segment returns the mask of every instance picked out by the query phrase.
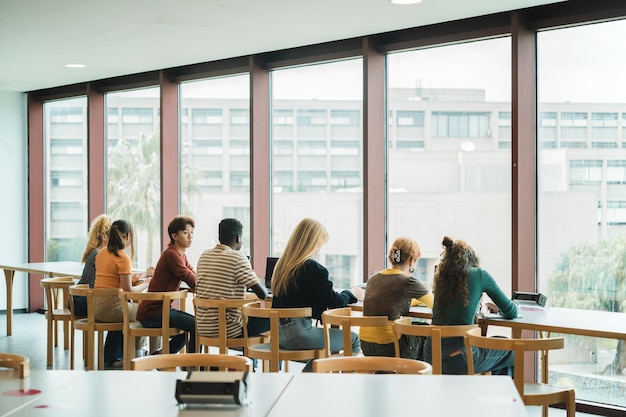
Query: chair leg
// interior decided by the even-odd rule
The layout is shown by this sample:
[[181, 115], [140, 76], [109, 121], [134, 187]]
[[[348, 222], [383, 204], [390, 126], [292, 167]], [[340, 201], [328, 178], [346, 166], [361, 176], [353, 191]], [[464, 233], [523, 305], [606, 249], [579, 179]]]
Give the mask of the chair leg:
[[64, 348], [66, 351], [69, 347], [69, 341], [70, 337], [69, 332], [70, 323], [68, 320], [64, 320], [63, 322], [64, 342]]
[[52, 319], [49, 317], [47, 321], [47, 365], [48, 367], [52, 366], [53, 342], [53, 326]]
[[98, 360], [98, 370], [103, 370], [104, 368], [104, 349], [105, 333], [104, 331], [100, 331], [99, 333], [98, 331], [98, 346], [97, 350]]
[[568, 393], [566, 405], [566, 416], [569, 417], [575, 417], [576, 411], [575, 392], [576, 391], [572, 390]]
[[74, 370], [75, 362], [74, 364], [75, 358], [75, 331], [73, 323], [72, 323], [70, 327], [71, 329], [69, 336], [70, 336], [70, 370]]

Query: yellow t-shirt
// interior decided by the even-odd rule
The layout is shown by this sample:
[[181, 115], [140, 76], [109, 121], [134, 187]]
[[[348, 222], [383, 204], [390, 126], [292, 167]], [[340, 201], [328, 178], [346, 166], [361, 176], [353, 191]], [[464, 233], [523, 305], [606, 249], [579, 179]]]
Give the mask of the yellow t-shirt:
[[120, 288], [120, 275], [132, 274], [132, 261], [126, 252], [122, 250], [117, 251], [119, 256], [117, 256], [106, 249], [101, 249], [96, 257], [95, 266], [96, 264], [96, 278], [94, 288]]

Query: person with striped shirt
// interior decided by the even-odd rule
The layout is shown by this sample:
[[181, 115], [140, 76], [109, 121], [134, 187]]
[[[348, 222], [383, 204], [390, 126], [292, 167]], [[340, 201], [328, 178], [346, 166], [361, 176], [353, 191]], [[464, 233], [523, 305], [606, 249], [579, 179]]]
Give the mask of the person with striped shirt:
[[[266, 299], [267, 291], [255, 273], [247, 256], [241, 252], [242, 243], [243, 225], [238, 219], [226, 218], [219, 223], [219, 243], [213, 248], [205, 250], [200, 256], [197, 267], [196, 284], [196, 296], [200, 298], [215, 299], [245, 299], [246, 292], [249, 287], [260, 299]], [[196, 321], [199, 334], [208, 337], [218, 337], [218, 318], [216, 309], [197, 308]], [[243, 337], [243, 319], [240, 309], [227, 309], [227, 338]], [[255, 336], [269, 330], [269, 319], [250, 318], [247, 324], [248, 336]]]

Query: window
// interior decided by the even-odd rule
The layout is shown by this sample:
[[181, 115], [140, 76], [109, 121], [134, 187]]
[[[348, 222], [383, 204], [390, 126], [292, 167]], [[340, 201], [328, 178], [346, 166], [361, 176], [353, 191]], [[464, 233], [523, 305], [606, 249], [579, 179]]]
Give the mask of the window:
[[[622, 47], [621, 39], [626, 36], [626, 20], [538, 32], [537, 60], [539, 127], [539, 141], [555, 140], [554, 130], [559, 130], [561, 149], [540, 148], [538, 158], [538, 276], [539, 290], [547, 296], [551, 306], [597, 310], [609, 310], [622, 307], [609, 295], [626, 284], [622, 278], [622, 264], [626, 219], [626, 207], [623, 186], [626, 176], [626, 155], [618, 140], [619, 113], [623, 107], [623, 76], [626, 66], [620, 54], [614, 53]], [[612, 381], [615, 375], [604, 374], [605, 368], [619, 356], [618, 341], [614, 340], [565, 335], [565, 349], [556, 357], [550, 356], [549, 381], [570, 380], [576, 390], [576, 400], [626, 406], [626, 402]], [[570, 184], [564, 188], [545, 186], [558, 183]], [[594, 59], [580, 59], [586, 56]]]
[[[497, 281], [505, 293], [510, 293], [511, 249], [510, 237], [500, 232], [511, 228], [511, 194], [510, 149], [500, 147], [498, 142], [489, 138], [492, 129], [510, 124], [510, 38], [500, 38], [389, 54], [387, 61], [387, 107], [397, 119], [388, 128], [388, 146], [387, 225], [387, 249], [398, 236], [412, 237], [420, 246], [422, 254], [414, 275], [423, 281], [432, 282], [433, 267], [438, 262], [444, 235], [466, 240], [477, 251], [483, 266]], [[431, 85], [437, 87], [415, 89], [416, 85]], [[450, 73], [449, 68], [464, 68]]]
[[213, 246], [218, 242], [217, 237], [218, 224], [224, 217], [235, 217], [244, 223], [244, 252], [249, 253], [250, 231], [249, 214], [250, 180], [249, 101], [249, 75], [236, 75], [181, 83], [180, 88], [180, 97], [181, 107], [189, 109], [193, 117], [193, 124], [187, 133], [181, 132], [183, 142], [187, 140], [193, 145], [182, 150], [181, 159], [181, 204], [180, 211], [189, 215], [196, 219], [194, 243], [186, 252], [191, 264], [195, 266], [202, 251]]
[[[45, 218], [46, 261], [73, 261], [81, 258], [90, 221], [87, 217], [87, 125], [86, 121], [87, 101], [85, 97], [44, 102], [44, 143], [47, 148], [45, 166], [46, 185], [44, 195], [45, 206], [47, 214]], [[58, 242], [64, 242], [62, 250]]]
[[443, 138], [472, 138], [487, 137], [491, 136], [490, 129], [490, 113], [466, 112], [450, 112], [432, 111], [433, 122], [432, 127], [432, 136]]
[[[142, 89], [108, 93], [105, 99], [108, 114], [109, 104], [113, 108], [120, 108], [122, 117], [120, 128], [124, 135], [114, 142], [107, 129], [107, 185], [106, 204], [108, 214], [115, 219], [124, 219], [131, 223], [135, 231], [136, 255], [133, 266], [139, 268], [155, 265], [161, 253], [161, 215], [160, 180], [161, 174], [159, 125], [154, 123], [159, 107], [159, 88]], [[141, 102], [142, 106], [137, 108], [137, 102]]]
[[[271, 92], [273, 113], [271, 130], [272, 170], [271, 256], [280, 256], [283, 248], [297, 223], [305, 217], [315, 218], [325, 226], [331, 236], [319, 260], [328, 268], [335, 285], [346, 288], [363, 281], [362, 260], [362, 212], [363, 196], [360, 171], [363, 162], [360, 150], [362, 145], [362, 59], [347, 60], [271, 71]], [[325, 204], [319, 204], [322, 198]]]

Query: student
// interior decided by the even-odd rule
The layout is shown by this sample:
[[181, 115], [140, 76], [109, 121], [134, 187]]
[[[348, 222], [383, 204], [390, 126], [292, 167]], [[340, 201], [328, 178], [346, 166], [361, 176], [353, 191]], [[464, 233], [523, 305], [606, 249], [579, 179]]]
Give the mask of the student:
[[[444, 250], [434, 276], [434, 302], [432, 323], [438, 325], [464, 325], [473, 324], [478, 311], [483, 293], [487, 294], [495, 304], [504, 318], [511, 319], [517, 317], [517, 306], [505, 295], [488, 272], [480, 268], [479, 261], [473, 249], [463, 240], [453, 240], [449, 237], [444, 237], [443, 242]], [[513, 376], [514, 352], [472, 348], [475, 373], [489, 372]], [[447, 338], [442, 341], [442, 370], [444, 374], [467, 374], [467, 362], [463, 338]], [[425, 359], [430, 362], [432, 357], [432, 347], [429, 338], [425, 345]]]
[[[341, 308], [358, 301], [350, 290], [344, 290], [340, 293], [335, 292], [327, 269], [313, 258], [328, 240], [329, 236], [323, 225], [314, 219], [304, 218], [294, 229], [275, 267], [272, 280], [272, 308], [289, 308], [312, 307], [312, 318], [281, 319], [279, 345], [286, 349], [324, 349], [324, 332], [322, 328], [313, 326], [312, 319], [320, 320], [322, 311], [331, 308]], [[340, 351], [343, 347], [342, 329], [330, 329], [330, 351]], [[354, 354], [361, 351], [359, 338], [353, 331], [352, 336], [352, 347]], [[308, 362], [303, 371], [311, 371], [312, 361]]]
[[[124, 291], [139, 292], [144, 291], [148, 288], [154, 268], [149, 268], [136, 285], [133, 285], [132, 260], [135, 252], [133, 230], [132, 225], [126, 220], [117, 220], [112, 223], [109, 233], [109, 238], [106, 250], [101, 250], [96, 257], [96, 278], [94, 288], [120, 288]], [[118, 296], [110, 297], [97, 297], [95, 305], [96, 320], [104, 322], [123, 322], [123, 307]], [[105, 345], [104, 359], [106, 367], [120, 367], [123, 353], [123, 335], [121, 331], [108, 332], [107, 341]], [[143, 346], [145, 338], [139, 337], [136, 341], [137, 356], [143, 356]], [[137, 306], [133, 303], [130, 307], [131, 320], [135, 320]], [[131, 250], [130, 257], [124, 250], [130, 246]]]
[[[205, 250], [199, 258], [197, 269], [196, 294], [197, 298], [216, 299], [245, 299], [246, 291], [249, 287], [261, 299], [267, 298], [267, 292], [253, 269], [247, 256], [241, 252], [242, 243], [243, 225], [238, 219], [226, 218], [219, 223], [218, 230], [219, 243], [213, 248]], [[216, 309], [199, 308], [197, 310], [197, 323], [199, 335], [210, 337], [218, 337], [218, 314]], [[227, 338], [243, 337], [243, 319], [240, 309], [227, 309]], [[250, 318], [247, 324], [248, 336], [256, 336], [269, 330], [269, 319]]]
[[[94, 287], [96, 275], [95, 262], [95, 258], [99, 251], [107, 246], [109, 230], [112, 223], [112, 218], [105, 214], [101, 214], [92, 221], [88, 235], [88, 239], [81, 261], [84, 265], [83, 272], [78, 284], [88, 284], [90, 289]], [[87, 313], [86, 296], [73, 296], [74, 304], [74, 310], [76, 315], [86, 317]]]
[[[196, 282], [196, 273], [188, 261], [185, 253], [192, 243], [195, 224], [193, 218], [182, 216], [176, 216], [168, 226], [168, 234], [171, 242], [161, 255], [156, 267], [148, 288], [148, 292], [158, 292], [179, 291], [182, 282], [186, 283], [191, 290], [195, 290]], [[189, 336], [188, 352], [195, 353], [195, 320], [193, 315], [170, 307], [169, 318], [171, 327], [180, 329], [186, 332], [173, 336], [170, 340], [169, 353], [177, 353], [185, 346], [188, 332]], [[148, 328], [158, 328], [162, 326], [162, 301], [151, 301], [145, 300], [140, 303], [136, 315], [142, 326]], [[152, 353], [161, 353], [157, 351]]]
[[[411, 276], [414, 271], [414, 267], [421, 254], [419, 245], [413, 240], [402, 237], [395, 240], [389, 251], [388, 259], [392, 268], [377, 272], [368, 278], [363, 304], [363, 314], [367, 316], [387, 316], [389, 320], [387, 327], [361, 327], [360, 332], [361, 347], [365, 356], [395, 356], [394, 335], [392, 321], [402, 316], [407, 316], [411, 305], [415, 305], [419, 302], [433, 308], [433, 299], [432, 295], [421, 281]], [[424, 338], [408, 335], [402, 335], [399, 340], [400, 352], [401, 357], [412, 359], [423, 359], [423, 346]]]

